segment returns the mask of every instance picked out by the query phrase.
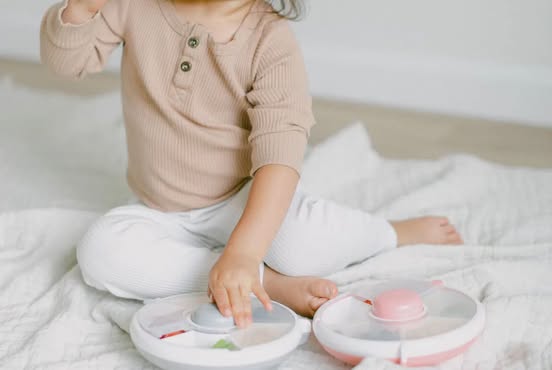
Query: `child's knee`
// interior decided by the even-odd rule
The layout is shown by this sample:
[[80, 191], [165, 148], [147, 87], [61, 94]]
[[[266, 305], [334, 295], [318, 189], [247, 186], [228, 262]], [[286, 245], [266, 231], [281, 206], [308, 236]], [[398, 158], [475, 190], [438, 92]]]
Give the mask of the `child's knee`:
[[111, 227], [110, 220], [104, 216], [94, 223], [77, 245], [76, 250], [77, 261], [81, 271], [85, 283], [95, 288], [103, 291], [107, 290], [105, 283], [109, 281], [115, 267], [111, 261], [111, 254], [117, 243], [117, 238]]
[[282, 274], [289, 276], [317, 276], [322, 277], [334, 271], [325, 262], [325, 257], [312, 253], [313, 249], [310, 245], [315, 241], [297, 235], [295, 238], [283, 239], [276, 239], [265, 257], [266, 264], [274, 270]]
[[111, 212], [98, 220], [88, 231], [77, 246], [77, 259], [85, 283], [97, 289], [109, 292], [117, 297], [143, 300], [163, 297], [198, 290], [199, 284], [203, 290], [203, 280], [196, 281], [185, 273], [196, 268], [199, 262], [211, 260], [204, 256], [211, 253], [208, 249], [189, 247], [169, 235], [164, 225], [145, 215], [130, 214], [123, 212]]
[[[99, 219], [93, 224], [78, 244], [76, 250], [77, 259], [85, 283], [99, 290], [108, 291], [119, 297], [142, 299], [135, 294], [125, 293], [124, 286], [132, 273], [129, 261], [135, 258], [139, 259], [142, 248], [142, 244], [146, 243], [154, 238], [155, 230], [151, 230], [153, 226], [145, 220], [127, 215], [110, 213]], [[144, 237], [148, 234], [149, 238]]]

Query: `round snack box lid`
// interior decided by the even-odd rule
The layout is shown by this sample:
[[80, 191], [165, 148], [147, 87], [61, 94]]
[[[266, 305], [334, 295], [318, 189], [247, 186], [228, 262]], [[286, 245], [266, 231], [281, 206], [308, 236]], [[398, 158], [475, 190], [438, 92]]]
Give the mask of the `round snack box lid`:
[[323, 305], [316, 313], [313, 322], [313, 328], [316, 338], [329, 353], [342, 360], [351, 364], [358, 364], [364, 357], [371, 356], [387, 359], [408, 366], [423, 366], [434, 365], [457, 355], [466, 350], [483, 330], [485, 319], [484, 309], [480, 303], [462, 292], [446, 287], [439, 281], [390, 281], [390, 282], [358, 288], [353, 292], [341, 295]]
[[276, 302], [272, 302], [273, 311], [267, 312], [259, 300], [252, 296], [252, 324], [244, 330], [236, 327], [232, 318], [223, 317], [214, 304], [209, 302], [205, 294], [184, 294], [149, 302], [134, 314], [130, 328], [130, 336], [139, 352], [148, 360], [163, 369], [260, 369], [274, 367], [298, 346], [306, 340], [310, 331], [310, 321], [297, 315], [290, 309]]

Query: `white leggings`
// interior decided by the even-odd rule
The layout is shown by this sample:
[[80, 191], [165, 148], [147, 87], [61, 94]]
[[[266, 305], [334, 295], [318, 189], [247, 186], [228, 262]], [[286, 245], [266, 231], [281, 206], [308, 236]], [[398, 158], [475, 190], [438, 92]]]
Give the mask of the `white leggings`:
[[[96, 221], [77, 246], [77, 258], [85, 281], [88, 285], [120, 297], [144, 300], [191, 292], [206, 292], [209, 272], [229, 238], [243, 212], [251, 185], [250, 181], [234, 196], [211, 207], [184, 212], [165, 213], [137, 204], [115, 208]], [[351, 264], [365, 259], [385, 249], [394, 248], [398, 242], [395, 231], [388, 221], [365, 212], [322, 199], [316, 199], [297, 190], [285, 219], [264, 260], [265, 264], [277, 272], [291, 276], [313, 275], [322, 276], [335, 272]]]

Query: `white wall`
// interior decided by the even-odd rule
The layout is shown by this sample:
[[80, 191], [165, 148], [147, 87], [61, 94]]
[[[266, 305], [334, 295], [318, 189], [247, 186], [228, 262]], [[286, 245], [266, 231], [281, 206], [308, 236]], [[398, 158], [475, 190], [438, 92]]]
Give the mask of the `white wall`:
[[[310, 0], [310, 11], [306, 20], [294, 26], [303, 46], [313, 91], [315, 95], [431, 111], [501, 119], [552, 127], [552, 0], [417, 0], [413, 1], [395, 0]], [[34, 60], [38, 60], [38, 28], [41, 16], [52, 0], [0, 0], [0, 55]]]
[[303, 45], [310, 74], [313, 92], [318, 95], [356, 100], [415, 109], [509, 120], [552, 127], [552, 0], [418, 0], [414, 1], [392, 0], [381, 1], [369, 0], [310, 0], [309, 18], [295, 26], [299, 38]]

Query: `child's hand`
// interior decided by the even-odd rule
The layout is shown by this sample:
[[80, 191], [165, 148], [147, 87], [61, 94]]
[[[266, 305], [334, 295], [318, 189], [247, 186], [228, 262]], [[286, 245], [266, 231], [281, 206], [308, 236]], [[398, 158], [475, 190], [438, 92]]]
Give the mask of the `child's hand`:
[[69, 4], [74, 6], [79, 6], [94, 14], [103, 8], [104, 5], [106, 4], [108, 0], [70, 0]]
[[93, 17], [97, 12], [101, 10], [108, 0], [70, 0], [67, 7], [62, 15], [62, 21], [73, 24], [81, 24], [87, 21]]
[[268, 311], [272, 309], [270, 298], [262, 286], [259, 276], [259, 263], [254, 259], [246, 255], [233, 252], [234, 253], [223, 253], [211, 270], [209, 278], [209, 294], [213, 299], [222, 314], [227, 317], [232, 315], [237, 326], [243, 328], [252, 323], [250, 293], [253, 292]]

